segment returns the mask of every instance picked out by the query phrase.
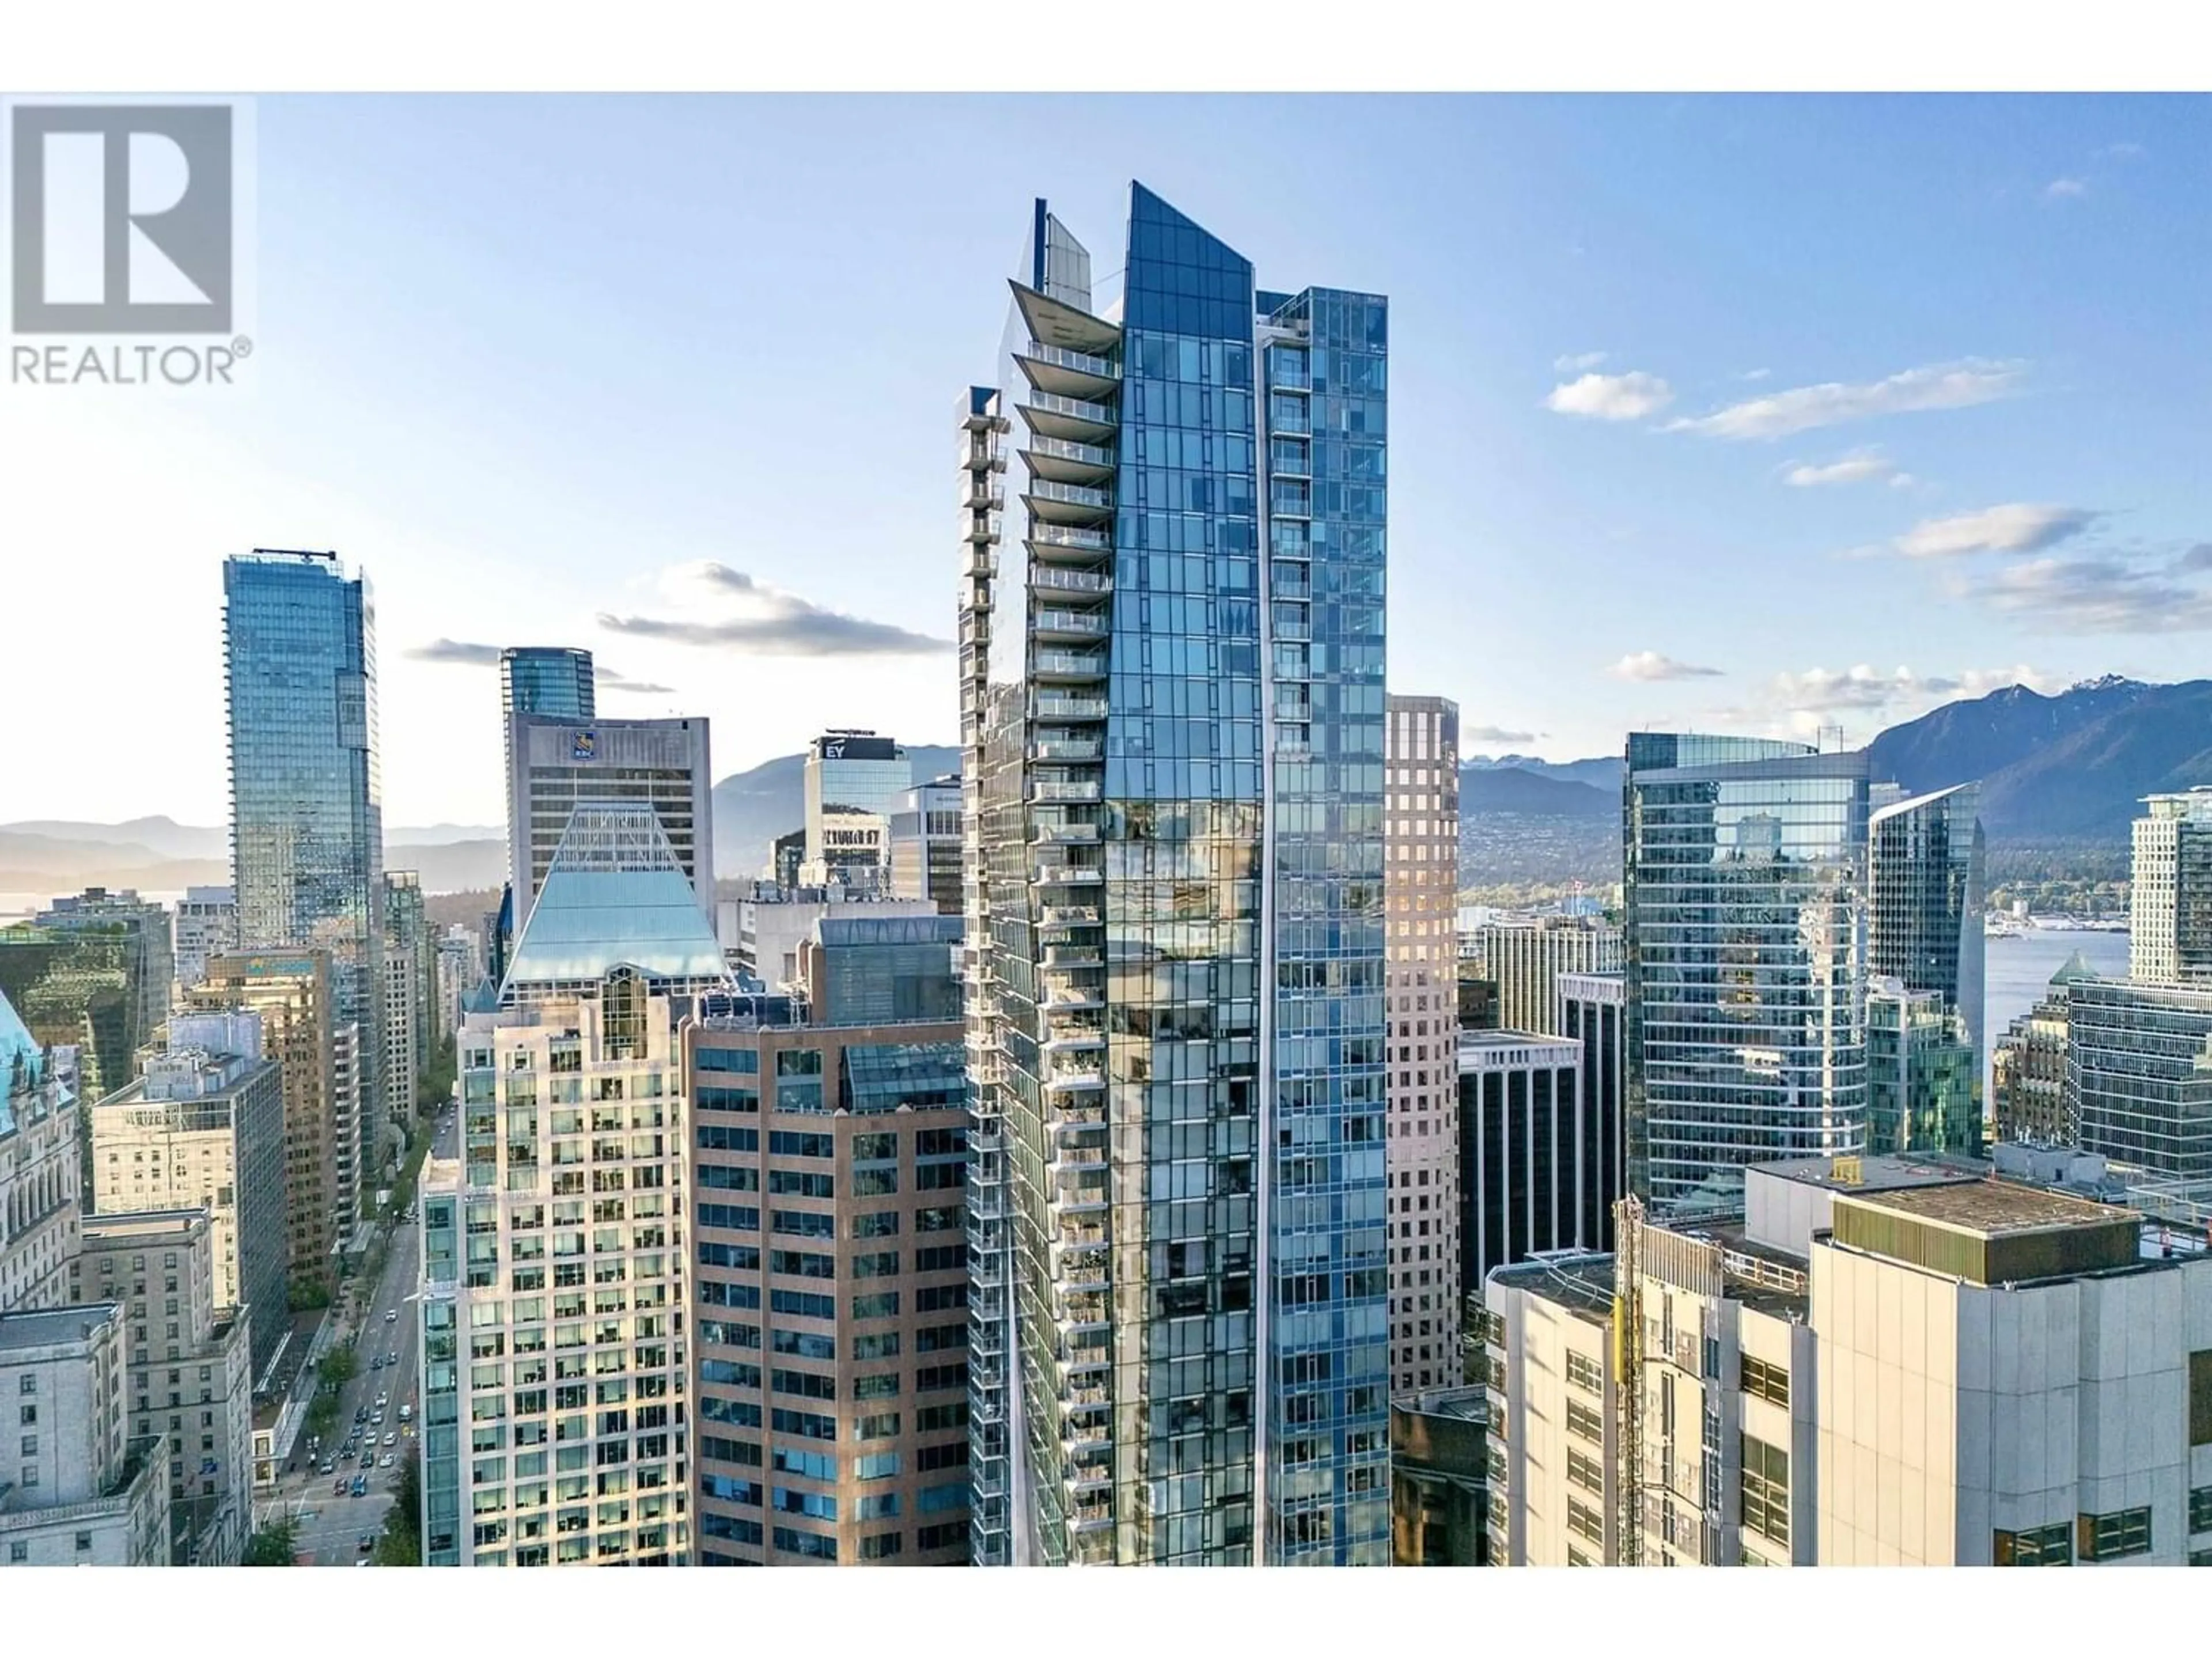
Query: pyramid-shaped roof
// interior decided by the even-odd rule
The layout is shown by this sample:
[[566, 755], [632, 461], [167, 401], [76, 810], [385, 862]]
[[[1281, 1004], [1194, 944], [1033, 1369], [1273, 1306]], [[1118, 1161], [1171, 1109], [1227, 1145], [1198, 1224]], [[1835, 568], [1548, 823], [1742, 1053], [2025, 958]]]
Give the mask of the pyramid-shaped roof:
[[581, 803], [574, 808], [513, 954], [501, 999], [512, 1005], [525, 988], [573, 987], [599, 981], [617, 966], [631, 966], [648, 981], [689, 989], [725, 986], [729, 977], [718, 942], [651, 806], [628, 803]]
[[2083, 981], [2096, 980], [2100, 975], [2078, 948], [2069, 955], [2068, 959], [2051, 977], [2048, 983], [2054, 987], [2069, 985]]

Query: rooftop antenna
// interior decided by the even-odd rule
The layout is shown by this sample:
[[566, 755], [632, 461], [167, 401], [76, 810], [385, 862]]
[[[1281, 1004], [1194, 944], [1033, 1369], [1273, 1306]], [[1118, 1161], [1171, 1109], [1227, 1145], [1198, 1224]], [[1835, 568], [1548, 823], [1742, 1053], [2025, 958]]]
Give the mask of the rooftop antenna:
[[1844, 727], [1839, 723], [1824, 724], [1819, 728], [1818, 746], [1823, 753], [1844, 753], [1845, 741]]

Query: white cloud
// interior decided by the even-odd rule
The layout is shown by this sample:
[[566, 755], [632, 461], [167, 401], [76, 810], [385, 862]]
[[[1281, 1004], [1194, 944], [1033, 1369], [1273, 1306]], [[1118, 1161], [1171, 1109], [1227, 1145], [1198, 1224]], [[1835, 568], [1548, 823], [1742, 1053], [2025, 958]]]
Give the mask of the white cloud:
[[2087, 509], [2058, 506], [2014, 503], [1921, 522], [1895, 541], [1896, 550], [1911, 558], [1946, 557], [1985, 552], [2029, 553], [2042, 551], [2077, 535], [2094, 523], [2099, 514]]
[[1864, 741], [1881, 727], [1912, 719], [1948, 702], [1976, 698], [2016, 684], [2045, 693], [2060, 690], [2064, 678], [2024, 664], [2008, 667], [1962, 670], [1950, 674], [1920, 674], [1904, 665], [1887, 672], [1863, 663], [1844, 670], [1814, 669], [1776, 674], [1757, 694], [1750, 707], [1720, 713], [1724, 723], [1808, 738], [1830, 724], [1865, 725], [1872, 729], [1846, 732], [1848, 740]]
[[2130, 142], [2120, 142], [2101, 147], [2094, 153], [2098, 158], [2124, 159], [2139, 159], [2147, 154], [2145, 147], [2139, 143]]
[[1627, 654], [1605, 671], [1612, 678], [1638, 682], [1651, 683], [1720, 677], [1725, 671], [1684, 663], [1656, 652], [1648, 650]]
[[1555, 359], [1553, 366], [1556, 371], [1564, 374], [1577, 374], [1597, 368], [1607, 360], [1608, 354], [1604, 351], [1593, 351], [1575, 355], [1563, 356]]
[[1470, 742], [1490, 744], [1519, 744], [1537, 741], [1545, 735], [1540, 732], [1511, 730], [1492, 726], [1477, 726], [1462, 729], [1460, 734], [1462, 743]]
[[1898, 472], [1893, 463], [1876, 451], [1859, 451], [1827, 464], [1792, 464], [1784, 477], [1790, 486], [1802, 488], [1882, 481], [1909, 480], [1909, 476]]
[[1667, 428], [1742, 441], [1769, 440], [1853, 421], [1899, 413], [1966, 407], [2008, 397], [2019, 390], [2027, 368], [2023, 362], [1975, 360], [1911, 368], [1873, 383], [1826, 383], [1771, 393], [1729, 406], [1705, 416], [1676, 419]]
[[2069, 559], [2048, 556], [2006, 566], [1984, 581], [1958, 586], [1957, 592], [2045, 632], [2078, 635], [2167, 634], [2212, 630], [2212, 593], [2197, 582], [2209, 562], [2193, 548], [2164, 566], [2100, 557]]
[[1771, 368], [1762, 367], [1742, 372], [1737, 378], [1746, 381], [1753, 382], [1762, 381], [1769, 378], [1771, 374]]
[[2077, 198], [2087, 195], [2088, 188], [2086, 181], [2075, 177], [2061, 177], [2053, 179], [2045, 186], [2043, 193], [2047, 199]]
[[1633, 370], [1620, 375], [1584, 374], [1574, 381], [1555, 387], [1545, 400], [1545, 406], [1554, 412], [1608, 421], [1632, 421], [1659, 411], [1673, 401], [1673, 392], [1663, 379]]

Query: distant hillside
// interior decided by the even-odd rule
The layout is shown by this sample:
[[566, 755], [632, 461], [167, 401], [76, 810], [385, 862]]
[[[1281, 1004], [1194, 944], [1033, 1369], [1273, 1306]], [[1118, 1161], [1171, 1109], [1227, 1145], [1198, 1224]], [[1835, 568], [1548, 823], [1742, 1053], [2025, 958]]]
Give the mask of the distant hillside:
[[2050, 697], [2015, 686], [1968, 702], [1954, 702], [1882, 733], [1870, 746], [1875, 776], [1893, 778], [1917, 793], [1978, 779], [1982, 782], [1981, 817], [1992, 843], [2043, 846], [2066, 842], [2125, 843], [2142, 796], [2212, 782], [2212, 680], [2154, 686], [2108, 676]]
[[1606, 792], [1618, 800], [1626, 763], [1620, 755], [1589, 757], [1565, 763], [1550, 763], [1534, 757], [1508, 755], [1496, 757], [1479, 756], [1468, 757], [1462, 763], [1462, 778], [1472, 770], [1515, 769], [1545, 778], [1562, 780], [1588, 785]]
[[[804, 821], [804, 755], [781, 756], [715, 783], [712, 796], [714, 836], [714, 861], [717, 877], [750, 879], [767, 866], [775, 838], [802, 827]], [[907, 750], [918, 782], [960, 770], [962, 752], [952, 746], [909, 744]]]
[[1462, 766], [1460, 781], [1462, 816], [1504, 813], [1598, 819], [1618, 818], [1621, 801], [1617, 787], [1610, 791], [1583, 782], [1516, 768], [1480, 769]]

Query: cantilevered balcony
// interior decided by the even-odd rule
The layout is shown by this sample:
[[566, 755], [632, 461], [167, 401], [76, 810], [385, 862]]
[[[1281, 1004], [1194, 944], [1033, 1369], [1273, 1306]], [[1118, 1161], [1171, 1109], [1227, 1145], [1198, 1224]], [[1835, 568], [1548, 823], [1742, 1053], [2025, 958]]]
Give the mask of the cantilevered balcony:
[[1080, 763], [1095, 762], [1103, 757], [1103, 747], [1096, 739], [1064, 737], [1043, 737], [1030, 744], [1030, 757], [1036, 762]]
[[1087, 596], [1105, 596], [1112, 592], [1112, 577], [1107, 571], [1082, 569], [1054, 565], [1033, 567], [1030, 581], [1034, 588]]
[[1103, 988], [1096, 985], [1085, 984], [1072, 979], [1048, 977], [1042, 987], [1043, 994], [1037, 1006], [1048, 1012], [1094, 1009], [1103, 1006]]
[[1108, 705], [1105, 698], [1069, 696], [1042, 691], [1036, 698], [1035, 716], [1039, 721], [1103, 721], [1108, 717]]
[[1038, 846], [1057, 845], [1060, 846], [1096, 845], [1101, 841], [1099, 826], [1094, 823], [1079, 823], [1051, 818], [1039, 820], [1034, 826], [1030, 838], [1031, 844]]
[[1015, 361], [1035, 391], [1081, 399], [1097, 399], [1114, 396], [1121, 383], [1121, 367], [1105, 357], [1030, 340], [1015, 352]]
[[1054, 607], [1041, 607], [1036, 612], [1031, 625], [1032, 635], [1041, 641], [1093, 640], [1105, 638], [1110, 629], [1110, 620], [1103, 610], [1077, 611]]
[[1029, 527], [1026, 540], [1033, 559], [1042, 563], [1095, 563], [1109, 556], [1113, 550], [1112, 538], [1099, 529], [1034, 521]]
[[958, 497], [960, 506], [970, 509], [985, 509], [994, 512], [1003, 509], [1006, 494], [1002, 486], [996, 479], [987, 475], [971, 473], [963, 476], [960, 482]]
[[1103, 1246], [1068, 1249], [1055, 1244], [1054, 1250], [1054, 1276], [1064, 1289], [1105, 1291], [1110, 1285], [1110, 1251]]
[[1021, 454], [1033, 477], [1067, 483], [1095, 485], [1111, 482], [1116, 469], [1116, 455], [1110, 447], [1036, 435]]
[[1063, 683], [1087, 683], [1107, 678], [1107, 659], [1103, 653], [1041, 650], [1034, 654], [1030, 666], [1032, 678], [1040, 682]]
[[[1031, 799], [1040, 803], [1097, 803], [1101, 798], [1101, 785], [1094, 780], [1049, 780], [1036, 781], [1031, 787]], [[1039, 759], [1049, 758], [1038, 755]]]
[[1103, 884], [1103, 871], [1097, 867], [1056, 861], [1042, 864], [1034, 870], [1032, 879], [1036, 885], [1045, 888], [1078, 888]]
[[1114, 514], [1114, 497], [1107, 489], [1033, 478], [1024, 494], [1033, 520], [1041, 525], [1095, 526], [1110, 524]]
[[1042, 966], [1048, 971], [1103, 968], [1103, 951], [1097, 945], [1059, 943], [1047, 945], [1042, 951]]
[[1033, 435], [1097, 446], [1113, 442], [1119, 432], [1119, 414], [1113, 407], [1102, 402], [1039, 390], [1033, 392], [1017, 407]]

